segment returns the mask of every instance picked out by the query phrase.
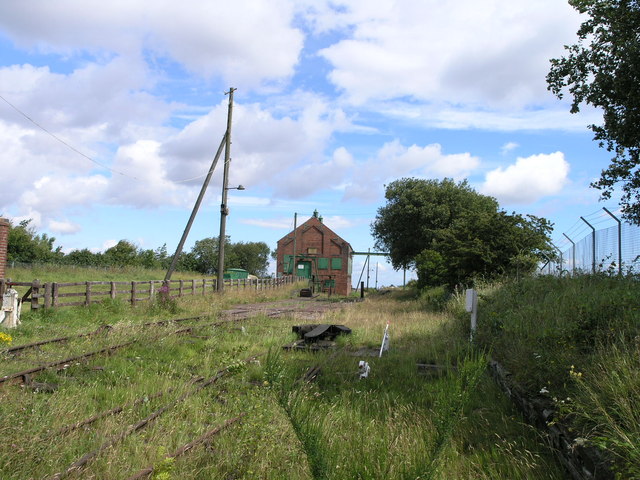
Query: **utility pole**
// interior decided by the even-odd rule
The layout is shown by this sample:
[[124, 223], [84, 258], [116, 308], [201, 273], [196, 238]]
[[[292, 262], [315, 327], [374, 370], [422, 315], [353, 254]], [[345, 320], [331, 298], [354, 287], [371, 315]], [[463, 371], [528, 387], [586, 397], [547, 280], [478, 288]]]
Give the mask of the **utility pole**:
[[225, 157], [223, 175], [221, 209], [219, 243], [218, 270], [217, 283], [217, 291], [222, 292], [224, 288], [224, 254], [225, 240], [226, 218], [229, 212], [227, 205], [227, 191], [230, 160], [231, 133], [233, 102], [233, 94], [236, 89], [231, 87], [228, 93], [229, 97], [227, 127], [225, 137]]
[[375, 281], [375, 288], [377, 291], [378, 287], [378, 262], [376, 262], [376, 266]]
[[[367, 291], [369, 288], [370, 270], [370, 255], [367, 255], [367, 280], [366, 285]], [[369, 254], [370, 253], [370, 249], [368, 249]]]
[[291, 267], [291, 275], [297, 277], [296, 262], [296, 240], [297, 218], [297, 213], [294, 213], [294, 225], [293, 236], [294, 234], [293, 243], [293, 251]]

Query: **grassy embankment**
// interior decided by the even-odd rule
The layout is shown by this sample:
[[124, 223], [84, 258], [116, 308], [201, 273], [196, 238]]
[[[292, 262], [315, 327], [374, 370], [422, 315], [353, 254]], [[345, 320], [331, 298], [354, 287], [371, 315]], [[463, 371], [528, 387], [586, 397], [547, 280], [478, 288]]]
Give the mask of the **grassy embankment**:
[[600, 275], [571, 278], [541, 277], [487, 287], [481, 291], [478, 341], [493, 350], [493, 355], [513, 373], [518, 381], [532, 393], [546, 395], [553, 400], [560, 412], [559, 420], [572, 426], [579, 441], [598, 445], [608, 452], [614, 461], [616, 475], [621, 479], [640, 478], [640, 286], [636, 278]]
[[[69, 473], [69, 478], [123, 478], [153, 464], [157, 478], [388, 479], [514, 478], [557, 479], [564, 477], [533, 429], [523, 424], [485, 372], [486, 356], [468, 345], [467, 317], [458, 299], [448, 304], [443, 312], [427, 313], [424, 302], [399, 293], [369, 298], [365, 303], [345, 304], [323, 321], [348, 325], [354, 333], [340, 340], [337, 352], [283, 352], [280, 346], [292, 340], [291, 325], [301, 323], [291, 318], [270, 318], [260, 314], [249, 320], [216, 328], [195, 323], [190, 335], [168, 335], [172, 331], [185, 325], [142, 329], [143, 321], [205, 312], [214, 319], [220, 310], [234, 303], [261, 301], [294, 295], [293, 291], [240, 292], [183, 298], [176, 302], [176, 314], [169, 314], [156, 304], [142, 304], [133, 309], [121, 302], [107, 301], [100, 305], [24, 314], [22, 326], [10, 332], [15, 345], [66, 334], [93, 331], [100, 323], [114, 326], [108, 335], [72, 340], [63, 345], [49, 345], [15, 358], [3, 354], [1, 376], [30, 366], [133, 339], [138, 342], [117, 352], [37, 376], [37, 382], [57, 385], [52, 393], [14, 385], [0, 386], [0, 429], [5, 447], [0, 451], [0, 478], [44, 478], [66, 469], [74, 461], [158, 409], [170, 405], [166, 412], [147, 426], [100, 453], [81, 470]], [[163, 458], [200, 434], [244, 412], [244, 420], [172, 462]], [[391, 350], [381, 358], [352, 354], [363, 347], [378, 349], [386, 321], [391, 321]], [[174, 401], [194, 389], [193, 376], [209, 377], [228, 366], [230, 375], [172, 405]], [[57, 434], [63, 427], [123, 404], [123, 411], [73, 431]], [[296, 382], [311, 365], [319, 364], [323, 371], [315, 383]], [[367, 360], [372, 368], [369, 378], [358, 380], [357, 362]], [[420, 373], [416, 364], [438, 364], [435, 375]], [[263, 352], [269, 353], [246, 365], [241, 360]]]

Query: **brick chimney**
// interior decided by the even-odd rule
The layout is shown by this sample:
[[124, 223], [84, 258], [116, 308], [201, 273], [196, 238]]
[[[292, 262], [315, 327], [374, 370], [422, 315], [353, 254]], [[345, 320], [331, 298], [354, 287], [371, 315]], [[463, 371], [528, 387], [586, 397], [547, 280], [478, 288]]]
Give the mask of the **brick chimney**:
[[5, 279], [5, 274], [8, 255], [8, 239], [10, 227], [10, 222], [6, 219], [0, 217], [0, 279]]

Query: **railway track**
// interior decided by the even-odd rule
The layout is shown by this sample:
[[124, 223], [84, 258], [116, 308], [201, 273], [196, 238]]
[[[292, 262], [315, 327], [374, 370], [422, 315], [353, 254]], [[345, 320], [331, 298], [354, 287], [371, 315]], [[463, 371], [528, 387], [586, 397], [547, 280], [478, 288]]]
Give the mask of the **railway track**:
[[[84, 439], [77, 445], [92, 445], [83, 454], [81, 449], [76, 450], [76, 458], [67, 455], [68, 464], [64, 465], [61, 456], [51, 464], [51, 470], [44, 469], [37, 478], [44, 477], [57, 480], [69, 477], [82, 479], [84, 474], [95, 475], [89, 472], [100, 471], [102, 464], [112, 457], [112, 453], [107, 454], [108, 450], [124, 448], [117, 446], [131, 436], [135, 439], [126, 440], [126, 444], [139, 441], [136, 434], [146, 428], [154, 433], [157, 428], [165, 429], [166, 424], [182, 425], [183, 419], [172, 420], [177, 413], [172, 415], [172, 411], [180, 412], [185, 407], [177, 408], [179, 404], [208, 388], [210, 389], [224, 377], [232, 377], [237, 372], [246, 370], [235, 368], [240, 364], [249, 364], [267, 352], [251, 355], [243, 360], [237, 353], [243, 350], [224, 349], [222, 355], [216, 349], [216, 343], [202, 343], [199, 339], [213, 338], [206, 332], [207, 336], [195, 336], [196, 329], [208, 329], [250, 320], [256, 317], [260, 319], [290, 317], [292, 312], [288, 309], [275, 308], [265, 311], [249, 308], [236, 308], [220, 314], [214, 321], [206, 321], [210, 316], [198, 316], [163, 320], [136, 325], [148, 328], [177, 325], [181, 328], [173, 328], [169, 331], [144, 337], [137, 329], [135, 338], [117, 337], [124, 332], [108, 326], [103, 326], [93, 331], [65, 337], [58, 337], [20, 345], [6, 349], [2, 353], [9, 358], [17, 354], [38, 348], [42, 345], [62, 345], [74, 339], [101, 336], [100, 342], [110, 339], [119, 338], [124, 341], [89, 351], [79, 353], [60, 360], [56, 359], [41, 365], [35, 365], [0, 377], [0, 395], [4, 395], [2, 386], [12, 382], [24, 382], [49, 369], [60, 369], [79, 362], [84, 362], [101, 355], [120, 355], [120, 363], [116, 363], [116, 373], [119, 365], [125, 365], [139, 353], [129, 353], [125, 359], [121, 352], [131, 352], [130, 348], [139, 345], [146, 347], [152, 344], [159, 344], [157, 348], [152, 346], [150, 355], [144, 350], [143, 358], [154, 358], [155, 352], [167, 348], [176, 348], [176, 352], [184, 351], [187, 344], [187, 351], [197, 352], [201, 348], [213, 349], [214, 355], [209, 354], [211, 359], [219, 359], [223, 362], [221, 366], [229, 365], [208, 378], [194, 373], [198, 371], [202, 373], [202, 368], [191, 372], [181, 365], [179, 370], [157, 370], [162, 374], [158, 379], [158, 384], [163, 383], [163, 387], [156, 389], [145, 387], [150, 393], [121, 403], [116, 401], [92, 412], [87, 401], [83, 402], [84, 408], [78, 410], [86, 413], [80, 419], [66, 425], [51, 420], [48, 428], [45, 423], [42, 427], [33, 429], [37, 433], [24, 436], [29, 445], [35, 445], [39, 442], [46, 444], [52, 441], [58, 443], [58, 439], [63, 436], [67, 437], [63, 443], [71, 441], [78, 442], [79, 437]], [[193, 425], [188, 430], [192, 436], [191, 440], [164, 457], [173, 459], [187, 454], [233, 425], [239, 424], [245, 415], [243, 403], [227, 406], [225, 398], [227, 398], [226, 389], [238, 382], [234, 380], [230, 383], [226, 379], [219, 393], [201, 395], [187, 403], [189, 409], [205, 399], [216, 399], [211, 405], [218, 405], [212, 409], [213, 420], [204, 422], [200, 427]], [[66, 391], [66, 386], [85, 385], [84, 369], [64, 377], [62, 387], [55, 394], [56, 396]], [[117, 477], [135, 479], [150, 477], [154, 472], [154, 466], [150, 465], [139, 470], [131, 469], [135, 472], [129, 477]], [[192, 334], [193, 340], [173, 340], [165, 344], [160, 343], [171, 336]], [[4, 392], [12, 392], [10, 398], [23, 399], [19, 389], [5, 389]], [[65, 347], [46, 351], [48, 356], [69, 348]], [[90, 382], [102, 383], [102, 373], [98, 377], [90, 376]], [[243, 385], [255, 388], [255, 384], [242, 377]], [[163, 427], [147, 428], [157, 422], [162, 417], [168, 417], [159, 423]], [[237, 339], [247, 345], [251, 344], [246, 338], [238, 335]], [[105, 377], [118, 384], [117, 374]], [[176, 373], [185, 374], [182, 379], [174, 383]], [[209, 371], [210, 367], [205, 363], [194, 363]], [[115, 416], [121, 416], [123, 420], [106, 420]], [[108, 367], [98, 367], [102, 371], [112, 370]], [[57, 397], [33, 396], [32, 398], [55, 398]], [[189, 344], [193, 344], [197, 350], [190, 350]], [[101, 432], [97, 438], [91, 432]], [[88, 343], [74, 344], [75, 348]], [[145, 383], [152, 385], [148, 376]], [[181, 326], [191, 320], [193, 324]], [[316, 375], [309, 375], [308, 382]], [[139, 415], [138, 419], [130, 419], [135, 415]], [[156, 410], [149, 413], [151, 406]], [[122, 373], [122, 379], [129, 373]], [[248, 348], [255, 352], [258, 348]], [[199, 354], [193, 353], [195, 359]], [[30, 359], [22, 357], [22, 361]], [[189, 439], [188, 434], [183, 440]], [[92, 462], [97, 464], [89, 467]], [[126, 382], [123, 386], [126, 392]], [[314, 372], [317, 376], [317, 367]], [[142, 393], [144, 389], [138, 389]]]
[[[182, 394], [176, 398], [150, 414], [136, 423], [127, 427], [124, 431], [105, 440], [98, 448], [88, 452], [72, 463], [63, 471], [55, 474], [49, 478], [52, 480], [60, 480], [72, 473], [80, 470], [96, 457], [102, 452], [122, 441], [127, 437], [144, 428], [165, 413], [178, 404], [209, 386], [214, 384], [223, 377], [230, 373], [231, 369], [228, 367], [220, 370], [214, 375], [205, 380], [201, 380], [193, 389]], [[264, 353], [248, 357], [243, 362], [248, 363], [265, 354]]]
[[[113, 345], [97, 350], [38, 365], [9, 374], [0, 377], [0, 386], [8, 382], [17, 381], [27, 382], [35, 375], [49, 369], [62, 366], [67, 366], [76, 362], [89, 359], [102, 354], [110, 354], [122, 348], [139, 342], [139, 340], [131, 340], [119, 344]], [[102, 326], [97, 331], [72, 336], [49, 339], [13, 347], [4, 351], [12, 350], [8, 353], [14, 353], [48, 344], [65, 342], [77, 338], [83, 338], [107, 331], [113, 327], [107, 326]], [[199, 328], [216, 327], [229, 323], [233, 323], [248, 319], [244, 316], [238, 316], [238, 317], [209, 323], [191, 326], [179, 329], [172, 332], [167, 335], [178, 335], [192, 333], [194, 329]], [[165, 326], [175, 323], [179, 323], [190, 320], [208, 318], [204, 316], [198, 316], [184, 318], [145, 323], [143, 327], [160, 326]]]

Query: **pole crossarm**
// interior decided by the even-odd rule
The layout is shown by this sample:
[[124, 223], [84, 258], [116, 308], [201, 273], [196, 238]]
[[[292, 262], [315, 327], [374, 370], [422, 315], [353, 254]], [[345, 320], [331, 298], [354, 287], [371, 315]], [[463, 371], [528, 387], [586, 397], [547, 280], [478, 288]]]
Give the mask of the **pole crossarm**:
[[356, 255], [373, 256], [389, 256], [390, 254], [391, 253], [379, 252], [352, 252], [352, 255]]

